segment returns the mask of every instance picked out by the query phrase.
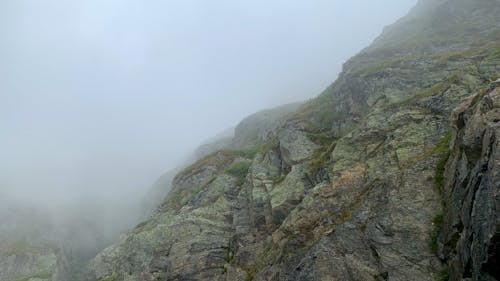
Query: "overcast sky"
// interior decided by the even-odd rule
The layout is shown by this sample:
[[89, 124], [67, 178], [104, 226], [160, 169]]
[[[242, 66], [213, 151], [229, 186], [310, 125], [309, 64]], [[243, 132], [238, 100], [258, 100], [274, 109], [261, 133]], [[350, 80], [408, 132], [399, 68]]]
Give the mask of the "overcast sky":
[[355, 0], [351, 1], [329, 0], [211, 0], [84, 0], [0, 0], [0, 193], [57, 201], [86, 196], [121, 199], [150, 186], [161, 173], [174, 166], [201, 142], [234, 125], [245, 116], [261, 109], [316, 96], [335, 79], [344, 61], [370, 43], [386, 26], [405, 14], [417, 0]]

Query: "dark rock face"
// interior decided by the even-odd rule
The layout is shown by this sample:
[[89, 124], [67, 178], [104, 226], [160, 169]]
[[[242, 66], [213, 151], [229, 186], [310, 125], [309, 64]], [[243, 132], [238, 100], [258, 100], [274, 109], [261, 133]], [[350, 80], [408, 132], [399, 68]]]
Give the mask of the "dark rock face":
[[474, 280], [500, 280], [500, 89], [497, 88], [483, 97], [479, 95], [468, 101], [457, 109], [453, 114], [453, 145], [446, 173], [444, 190], [445, 194], [446, 212], [444, 217], [443, 236], [443, 253], [447, 260], [450, 268], [450, 280], [460, 280], [465, 277]]

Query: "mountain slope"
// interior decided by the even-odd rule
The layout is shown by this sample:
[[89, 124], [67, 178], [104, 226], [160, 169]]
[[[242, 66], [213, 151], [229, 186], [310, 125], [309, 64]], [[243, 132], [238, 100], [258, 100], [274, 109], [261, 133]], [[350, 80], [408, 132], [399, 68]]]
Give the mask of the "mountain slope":
[[[490, 80], [500, 75], [500, 2], [496, 0], [453, 0], [433, 1], [421, 1], [408, 15], [386, 30], [372, 45], [348, 61], [338, 79], [319, 96], [300, 107], [250, 149], [222, 150], [209, 155], [179, 173], [174, 179], [172, 189], [159, 210], [151, 219], [141, 224], [95, 258], [91, 266], [97, 280], [434, 280], [446, 276], [449, 265], [455, 281], [460, 274], [449, 261], [452, 256], [439, 253], [441, 246], [438, 237], [444, 237], [436, 223], [443, 213], [441, 187], [444, 180], [440, 164], [449, 142], [450, 114], [461, 101], [476, 94], [481, 96], [491, 89]], [[249, 132], [244, 130], [236, 139]]]

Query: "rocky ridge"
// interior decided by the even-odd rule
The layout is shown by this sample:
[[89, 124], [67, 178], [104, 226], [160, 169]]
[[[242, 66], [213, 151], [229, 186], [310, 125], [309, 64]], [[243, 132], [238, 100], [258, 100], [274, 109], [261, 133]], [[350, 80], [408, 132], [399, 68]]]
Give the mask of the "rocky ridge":
[[[258, 128], [247, 127], [234, 136], [240, 145], [212, 153], [177, 174], [173, 180], [172, 189], [155, 214], [98, 255], [90, 264], [95, 278], [102, 281], [128, 280], [446, 280], [497, 278], [494, 265], [498, 254], [497, 230], [498, 202], [487, 195], [498, 194], [498, 175], [496, 146], [490, 141], [496, 138], [497, 101], [489, 83], [500, 75], [500, 2], [496, 0], [444, 0], [440, 1], [420, 1], [407, 17], [385, 30], [375, 43], [347, 62], [339, 78], [319, 96], [301, 106], [261, 134]], [[454, 144], [448, 165], [443, 164], [450, 138]], [[452, 110], [465, 99], [472, 100], [462, 113]], [[451, 112], [455, 116], [453, 138], [449, 135]], [[463, 192], [458, 188], [470, 190], [463, 179], [467, 177], [474, 192]], [[247, 132], [258, 138], [245, 142]], [[471, 209], [472, 219], [460, 211]]]

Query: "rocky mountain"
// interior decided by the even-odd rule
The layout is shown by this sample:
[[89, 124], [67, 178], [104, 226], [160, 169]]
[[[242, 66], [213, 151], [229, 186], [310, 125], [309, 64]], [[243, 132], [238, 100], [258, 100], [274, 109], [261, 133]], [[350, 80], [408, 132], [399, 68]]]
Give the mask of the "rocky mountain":
[[345, 63], [339, 78], [316, 98], [282, 115], [272, 111], [256, 116], [251, 120], [269, 120], [270, 116], [281, 116], [278, 122], [243, 122], [237, 128], [230, 147], [209, 154], [177, 174], [171, 184], [172, 188], [154, 215], [123, 236], [112, 246], [101, 252], [91, 263], [92, 278], [102, 281], [135, 280], [387, 280], [499, 280], [498, 262], [499, 248], [499, 179], [498, 132], [500, 116], [498, 84], [493, 83], [500, 75], [500, 0], [421, 0], [408, 15], [386, 29], [373, 44]]

